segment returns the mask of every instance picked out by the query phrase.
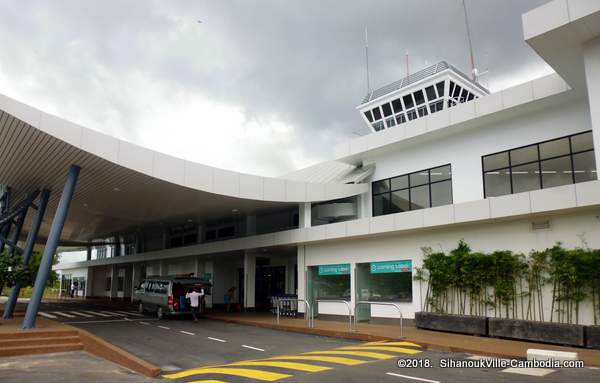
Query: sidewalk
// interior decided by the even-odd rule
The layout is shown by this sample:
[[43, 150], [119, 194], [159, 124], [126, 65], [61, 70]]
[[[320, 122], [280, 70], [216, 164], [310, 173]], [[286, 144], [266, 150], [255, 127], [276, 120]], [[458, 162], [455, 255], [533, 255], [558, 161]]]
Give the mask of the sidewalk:
[[[405, 325], [403, 331], [404, 339], [421, 345], [428, 349], [437, 351], [466, 352], [481, 355], [509, 358], [526, 358], [527, 349], [533, 348], [573, 352], [577, 352], [581, 360], [588, 366], [600, 367], [600, 350], [596, 350], [519, 341], [464, 335], [417, 329], [413, 326]], [[400, 340], [400, 326], [368, 324], [358, 324], [356, 331], [350, 332], [348, 322], [315, 319], [315, 327], [311, 329], [307, 327], [307, 321], [303, 319], [281, 318], [280, 325], [277, 325], [275, 316], [269, 313], [206, 313], [207, 318], [239, 324], [326, 336], [369, 341], [384, 340]]]

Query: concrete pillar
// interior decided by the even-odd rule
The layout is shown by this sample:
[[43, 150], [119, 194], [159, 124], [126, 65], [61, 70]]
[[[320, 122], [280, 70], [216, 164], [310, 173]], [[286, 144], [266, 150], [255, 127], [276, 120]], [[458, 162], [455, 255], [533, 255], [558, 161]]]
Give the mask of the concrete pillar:
[[204, 271], [205, 275], [209, 276], [209, 282], [213, 284], [213, 292], [211, 295], [207, 295], [205, 298], [206, 308], [212, 308], [214, 289], [215, 284], [214, 271], [214, 262], [212, 261], [206, 261], [204, 264]]
[[595, 152], [596, 168], [600, 167], [600, 37], [598, 37], [584, 44], [584, 59], [586, 80], [587, 84], [592, 128]]
[[86, 279], [84, 295], [85, 298], [89, 297], [93, 297], [93, 293], [94, 275], [94, 271], [92, 267], [88, 267], [87, 270], [86, 275]]
[[196, 255], [195, 260], [195, 266], [194, 273], [196, 277], [201, 278], [204, 276], [205, 270], [205, 263], [201, 257]]
[[117, 298], [118, 294], [118, 285], [117, 287], [118, 281], [118, 268], [117, 266], [113, 264], [110, 271], [111, 279], [110, 294], [110, 298], [111, 300], [115, 298]]
[[92, 259], [92, 248], [91, 243], [88, 243], [87, 247], [86, 248], [86, 260], [89, 261]]
[[311, 227], [311, 219], [312, 221], [311, 214], [311, 210], [312, 208], [311, 203], [300, 203], [299, 206], [299, 228], [304, 228]]
[[255, 309], [255, 292], [256, 260], [256, 253], [246, 250], [244, 253], [244, 305], [245, 309]]
[[167, 266], [163, 260], [160, 260], [159, 263], [159, 269], [158, 274], [159, 276], [163, 276], [166, 275], [167, 271]]
[[[299, 299], [306, 299], [306, 272], [305, 249], [305, 245], [297, 245], [297, 264], [298, 272], [297, 276], [298, 280], [298, 290], [297, 294]], [[299, 305], [299, 312], [304, 312], [303, 305]]]

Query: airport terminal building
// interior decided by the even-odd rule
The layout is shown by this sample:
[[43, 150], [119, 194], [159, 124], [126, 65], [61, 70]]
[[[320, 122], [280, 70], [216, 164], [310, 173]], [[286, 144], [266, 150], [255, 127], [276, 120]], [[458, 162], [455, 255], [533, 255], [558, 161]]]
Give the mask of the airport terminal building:
[[[600, 3], [553, 1], [522, 16], [525, 40], [556, 72], [493, 94], [448, 63], [443, 61], [367, 94], [357, 109], [371, 132], [332, 149], [331, 160], [274, 179], [210, 167], [156, 152], [80, 126], [0, 95], [0, 185], [18, 202], [37, 190], [49, 190], [48, 208], [37, 239], [41, 245], [51, 235], [53, 219], [70, 166], [80, 169], [59, 245], [83, 249], [83, 260], [56, 264], [66, 285], [76, 279], [84, 296], [131, 299], [133, 290], [145, 276], [191, 274], [209, 279], [214, 286], [206, 305], [217, 308], [225, 303], [226, 292], [235, 286], [234, 300], [244, 310], [268, 310], [271, 295], [291, 294], [314, 303], [317, 299], [335, 300], [318, 305], [318, 315], [347, 315], [357, 299], [399, 303], [405, 319], [420, 311], [424, 292], [413, 274], [423, 261], [423, 246], [449, 251], [463, 238], [476, 251], [510, 250], [526, 253], [562, 242], [566, 247], [588, 246], [600, 249], [600, 183], [597, 176], [600, 153], [594, 149], [600, 145]], [[372, 306], [371, 316], [393, 318], [398, 315], [392, 306]], [[581, 324], [592, 323], [592, 309], [582, 308]], [[26, 238], [32, 217], [27, 215], [21, 237]]]

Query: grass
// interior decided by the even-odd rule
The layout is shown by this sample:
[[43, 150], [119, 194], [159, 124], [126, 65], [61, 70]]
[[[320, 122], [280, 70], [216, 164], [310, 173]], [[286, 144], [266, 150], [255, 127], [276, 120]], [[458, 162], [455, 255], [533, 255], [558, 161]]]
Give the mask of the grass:
[[[51, 299], [58, 298], [59, 294], [59, 288], [55, 287], [46, 287], [43, 294], [43, 298]], [[32, 293], [33, 287], [25, 287], [20, 290], [19, 298], [30, 298]], [[2, 291], [1, 296], [9, 296], [11, 289], [5, 287]]]

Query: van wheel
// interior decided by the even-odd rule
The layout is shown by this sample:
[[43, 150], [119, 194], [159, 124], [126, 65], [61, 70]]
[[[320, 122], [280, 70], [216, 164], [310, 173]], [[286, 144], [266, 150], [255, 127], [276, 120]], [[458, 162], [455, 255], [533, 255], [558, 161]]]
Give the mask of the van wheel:
[[157, 312], [157, 318], [160, 320], [164, 319], [164, 313], [162, 307], [158, 307]]
[[142, 303], [140, 302], [138, 306], [138, 313], [143, 314], [144, 312], [144, 307]]

